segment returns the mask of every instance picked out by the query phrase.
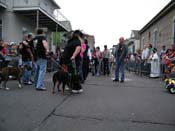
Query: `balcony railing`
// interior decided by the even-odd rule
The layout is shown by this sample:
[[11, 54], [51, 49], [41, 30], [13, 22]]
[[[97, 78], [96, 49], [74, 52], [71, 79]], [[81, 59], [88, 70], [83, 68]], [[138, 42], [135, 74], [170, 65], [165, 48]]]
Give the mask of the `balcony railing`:
[[[14, 0], [13, 7], [16, 8], [32, 8], [30, 9], [34, 8], [38, 8], [37, 7], [43, 10], [48, 14], [54, 18], [59, 21], [68, 21], [68, 20], [59, 10], [54, 8], [54, 7], [49, 4], [49, 3], [50, 2], [46, 3], [40, 0]], [[68, 29], [70, 28], [69, 25], [62, 23], [60, 24], [62, 24]]]
[[61, 24], [63, 24], [66, 28], [71, 30], [71, 28], [72, 28], [69, 20], [58, 10], [58, 9], [54, 11], [54, 16], [57, 20], [61, 22]]
[[7, 8], [7, 0], [0, 0], [0, 5], [4, 7], [5, 8]]

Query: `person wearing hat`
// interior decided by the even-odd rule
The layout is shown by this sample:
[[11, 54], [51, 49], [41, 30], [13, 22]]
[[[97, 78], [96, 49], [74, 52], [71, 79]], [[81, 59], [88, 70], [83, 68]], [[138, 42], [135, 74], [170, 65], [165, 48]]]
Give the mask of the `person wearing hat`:
[[14, 42], [10, 42], [9, 45], [9, 52], [8, 50], [9, 54], [9, 55], [14, 56], [18, 55], [17, 54], [17, 44]]
[[116, 62], [115, 77], [116, 78], [112, 81], [117, 82], [119, 81], [119, 71], [121, 68], [121, 78], [120, 82], [124, 82], [125, 78], [125, 61], [124, 61], [127, 56], [128, 49], [126, 45], [125, 46], [125, 42], [124, 37], [120, 37], [119, 39], [119, 43], [116, 48], [115, 54]]

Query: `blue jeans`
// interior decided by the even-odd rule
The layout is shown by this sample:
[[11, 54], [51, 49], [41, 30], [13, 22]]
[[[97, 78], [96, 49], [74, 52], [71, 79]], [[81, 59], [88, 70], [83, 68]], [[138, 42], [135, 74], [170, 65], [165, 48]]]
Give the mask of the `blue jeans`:
[[36, 66], [35, 75], [35, 82], [36, 86], [35, 84], [36, 88], [38, 88], [42, 89], [44, 86], [44, 81], [47, 65], [47, 60], [45, 59], [40, 58], [36, 61], [36, 64], [35, 68]]
[[[22, 62], [23, 66], [26, 66], [23, 77], [23, 82], [27, 82], [31, 80], [31, 76], [32, 66], [32, 61], [24, 61]], [[29, 70], [29, 68], [30, 68], [30, 69]]]
[[124, 61], [119, 61], [121, 62], [117, 61], [116, 64], [115, 75], [115, 79], [119, 80], [119, 71], [121, 68], [121, 80], [124, 81], [125, 77], [125, 65]]
[[97, 70], [97, 76], [100, 76], [101, 74], [101, 70], [102, 60], [99, 60], [99, 63], [97, 67], [98, 67]]

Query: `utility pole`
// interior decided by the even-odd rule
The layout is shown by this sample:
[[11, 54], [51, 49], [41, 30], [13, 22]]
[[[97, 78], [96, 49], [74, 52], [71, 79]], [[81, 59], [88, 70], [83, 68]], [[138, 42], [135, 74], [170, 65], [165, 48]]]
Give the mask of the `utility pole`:
[[36, 29], [40, 28], [39, 27], [39, 10], [37, 10], [36, 14], [37, 12], [36, 21]]

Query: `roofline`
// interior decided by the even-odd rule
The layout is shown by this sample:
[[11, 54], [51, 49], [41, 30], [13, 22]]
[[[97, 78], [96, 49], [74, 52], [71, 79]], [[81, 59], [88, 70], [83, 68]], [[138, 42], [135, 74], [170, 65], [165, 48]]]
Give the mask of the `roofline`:
[[62, 22], [60, 22], [52, 16], [47, 13], [47, 12], [40, 8], [39, 10], [42, 12], [56, 23], [61, 26], [67, 31], [70, 31], [62, 24], [60, 23]]
[[55, 0], [51, 0], [59, 10], [60, 9], [62, 8], [57, 4]]
[[0, 6], [6, 9], [7, 9], [7, 5], [3, 3], [0, 2]]
[[16, 11], [22, 11], [35, 10], [40, 10], [40, 7], [37, 6], [27, 7], [22, 6], [24, 7], [19, 6], [21, 7], [13, 7], [13, 10]]
[[139, 30], [132, 30], [130, 31], [135, 31], [139, 32]]
[[161, 11], [148, 22], [139, 32], [141, 34], [142, 33], [154, 23], [160, 19], [160, 18], [164, 16], [164, 14], [165, 14], [172, 9], [175, 5], [175, 1], [173, 0], [171, 0]]
[[12, 9], [15, 11], [21, 11], [28, 10], [26, 11], [31, 10], [38, 10], [45, 14], [47, 16], [52, 20], [63, 28], [67, 31], [69, 31], [69, 29], [68, 29], [62, 24], [60, 23], [62, 22], [60, 22], [52, 16], [50, 15], [45, 11], [41, 8], [37, 6], [38, 7], [34, 7], [26, 8], [27, 7], [22, 8], [18, 8], [18, 7]]

